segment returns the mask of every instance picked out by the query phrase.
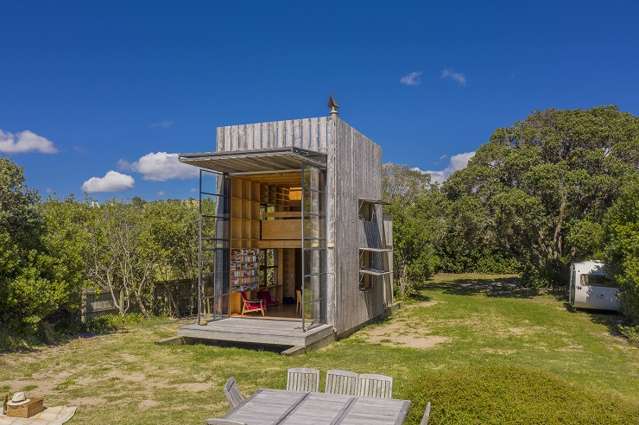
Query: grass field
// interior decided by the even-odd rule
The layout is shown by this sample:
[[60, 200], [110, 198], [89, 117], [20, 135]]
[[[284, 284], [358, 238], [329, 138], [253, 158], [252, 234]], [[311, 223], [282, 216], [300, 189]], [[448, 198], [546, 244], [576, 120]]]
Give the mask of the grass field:
[[80, 407], [71, 424], [201, 424], [205, 418], [224, 414], [228, 407], [222, 392], [223, 383], [230, 374], [237, 378], [244, 393], [249, 394], [259, 387], [284, 388], [286, 368], [300, 366], [320, 368], [323, 375], [329, 367], [386, 374], [395, 377], [394, 397], [413, 400], [408, 424], [417, 424], [426, 400], [432, 401], [431, 424], [639, 424], [639, 350], [611, 333], [611, 324], [617, 316], [567, 312], [562, 301], [550, 295], [536, 295], [518, 287], [512, 277], [476, 275], [438, 275], [427, 283], [417, 299], [408, 302], [388, 320], [371, 325], [349, 337], [316, 352], [289, 358], [271, 352], [201, 345], [159, 346], [154, 344], [158, 339], [174, 335], [179, 322], [164, 320], [146, 321], [114, 334], [75, 340], [59, 346], [37, 349], [31, 352], [0, 355], [0, 391], [24, 390], [46, 394], [49, 405], [74, 404]]

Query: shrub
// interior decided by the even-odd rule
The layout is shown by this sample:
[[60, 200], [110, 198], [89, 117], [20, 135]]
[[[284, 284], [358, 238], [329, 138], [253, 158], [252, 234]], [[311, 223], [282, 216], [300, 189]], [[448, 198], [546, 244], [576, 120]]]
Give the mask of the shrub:
[[414, 403], [411, 410], [412, 423], [418, 423], [426, 403], [430, 400], [432, 408], [429, 424], [587, 424], [627, 424], [630, 417], [639, 422], [639, 409], [636, 401], [630, 401], [582, 389], [578, 391], [569, 383], [558, 376], [546, 372], [518, 367], [501, 365], [497, 366], [477, 366], [473, 367], [431, 370], [420, 375], [410, 387], [416, 389], [409, 396]]

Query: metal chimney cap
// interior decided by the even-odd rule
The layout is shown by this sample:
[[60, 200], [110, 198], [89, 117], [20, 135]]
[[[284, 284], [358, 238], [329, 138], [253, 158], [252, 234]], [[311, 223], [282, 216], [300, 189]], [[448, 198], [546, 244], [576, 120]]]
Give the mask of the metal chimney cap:
[[339, 105], [336, 101], [333, 96], [330, 96], [328, 100], [329, 114], [332, 115], [338, 115], [339, 113]]

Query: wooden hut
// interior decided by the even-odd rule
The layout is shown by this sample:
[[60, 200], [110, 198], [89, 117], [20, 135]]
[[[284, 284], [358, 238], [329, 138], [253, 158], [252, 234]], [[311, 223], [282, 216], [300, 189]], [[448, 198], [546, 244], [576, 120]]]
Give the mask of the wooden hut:
[[382, 210], [382, 148], [338, 117], [337, 104], [330, 98], [330, 116], [217, 127], [217, 148], [213, 153], [180, 154], [180, 161], [200, 168], [200, 298], [197, 323], [181, 327], [178, 333], [181, 337], [299, 347], [305, 347], [347, 334], [369, 321], [383, 315], [392, 303], [392, 227], [390, 221], [384, 221]]

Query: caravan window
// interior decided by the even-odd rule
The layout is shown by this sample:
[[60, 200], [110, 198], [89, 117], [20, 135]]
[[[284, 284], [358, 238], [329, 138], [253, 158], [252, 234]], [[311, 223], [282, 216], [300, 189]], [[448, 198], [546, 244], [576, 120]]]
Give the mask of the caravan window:
[[591, 286], [612, 287], [618, 287], [615, 283], [609, 276], [600, 274], [584, 274], [580, 276], [580, 284], [584, 286]]

